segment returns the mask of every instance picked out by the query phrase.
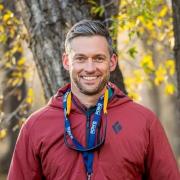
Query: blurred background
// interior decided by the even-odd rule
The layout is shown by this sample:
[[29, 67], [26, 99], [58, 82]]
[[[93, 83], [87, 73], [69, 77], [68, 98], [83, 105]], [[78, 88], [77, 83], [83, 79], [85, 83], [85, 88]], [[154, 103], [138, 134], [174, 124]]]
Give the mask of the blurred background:
[[7, 174], [14, 147], [20, 128], [30, 114], [47, 103], [49, 98], [61, 87], [69, 81], [68, 73], [63, 70], [61, 59], [62, 54], [64, 50], [64, 42], [65, 36], [69, 28], [75, 23], [83, 19], [95, 19], [103, 21], [113, 37], [113, 43], [119, 59], [119, 65], [111, 75], [111, 81], [115, 83], [129, 96], [139, 103], [143, 104], [157, 114], [163, 125], [175, 155], [177, 161], [180, 167], [180, 58], [180, 25], [180, 2], [167, 0], [150, 0], [79, 0], [75, 1], [67, 0], [42, 0], [36, 2], [32, 0], [0, 0], [0, 103], [0, 179], [6, 179]]

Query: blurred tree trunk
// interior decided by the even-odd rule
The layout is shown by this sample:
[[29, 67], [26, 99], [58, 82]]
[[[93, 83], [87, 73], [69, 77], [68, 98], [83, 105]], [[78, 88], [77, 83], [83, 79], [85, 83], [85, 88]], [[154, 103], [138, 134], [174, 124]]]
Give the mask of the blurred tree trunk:
[[[61, 57], [64, 50], [64, 44], [65, 36], [68, 30], [72, 25], [80, 20], [85, 19], [96, 19], [105, 20], [107, 26], [109, 26], [111, 23], [110, 19], [112, 15], [116, 15], [118, 12], [119, 4], [119, 0], [96, 1], [97, 3], [105, 8], [105, 12], [102, 17], [97, 16], [93, 16], [90, 12], [92, 5], [85, 0], [79, 0], [75, 1], [71, 0], [43, 0], [39, 1], [33, 0], [19, 0], [17, 3], [17, 7], [21, 13], [24, 23], [27, 28], [29, 35], [30, 47], [32, 51], [36, 65], [43, 87], [46, 99], [48, 99], [56, 92], [58, 88], [63, 86], [69, 79], [68, 73], [64, 70], [61, 61]], [[125, 91], [122, 74], [117, 67], [116, 70], [112, 75], [111, 81], [115, 82], [123, 91]]]
[[174, 29], [175, 43], [174, 50], [176, 63], [177, 81], [177, 93], [178, 91], [177, 98], [177, 118], [178, 116], [177, 120], [176, 125], [178, 136], [177, 143], [178, 141], [178, 147], [177, 145], [178, 152], [177, 152], [179, 159], [179, 164], [180, 162], [180, 140], [179, 142], [180, 134], [180, 102], [180, 1], [178, 0], [174, 0], [172, 1], [173, 15], [173, 21]]

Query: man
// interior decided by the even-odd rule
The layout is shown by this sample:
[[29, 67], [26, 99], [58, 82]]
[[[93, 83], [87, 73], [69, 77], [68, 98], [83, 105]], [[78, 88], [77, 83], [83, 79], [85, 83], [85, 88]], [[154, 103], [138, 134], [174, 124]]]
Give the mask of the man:
[[42, 179], [55, 180], [83, 180], [87, 179], [100, 180], [180, 180], [179, 172], [169, 144], [162, 127], [159, 121], [153, 113], [147, 109], [135, 103], [121, 92], [115, 85], [109, 82], [110, 72], [114, 70], [117, 64], [117, 56], [113, 52], [111, 37], [103, 24], [97, 21], [83, 20], [73, 26], [67, 35], [65, 43], [65, 52], [63, 56], [63, 65], [65, 69], [69, 71], [71, 83], [60, 89], [57, 93], [50, 101], [47, 106], [32, 115], [26, 122], [21, 131], [16, 144], [8, 176], [8, 180], [38, 180]]

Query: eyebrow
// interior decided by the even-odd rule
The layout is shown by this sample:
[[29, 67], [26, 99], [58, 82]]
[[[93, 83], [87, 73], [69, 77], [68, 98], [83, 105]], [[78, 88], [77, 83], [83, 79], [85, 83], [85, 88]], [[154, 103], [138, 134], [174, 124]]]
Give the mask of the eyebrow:
[[85, 56], [87, 55], [83, 54], [79, 53], [81, 54], [75, 54], [74, 58], [75, 57], [80, 56]]
[[[102, 54], [96, 54], [92, 57], [94, 57], [100, 56], [106, 58], [106, 55]], [[78, 55], [77, 53], [74, 57], [84, 56], [87, 57], [87, 55], [80, 53]]]

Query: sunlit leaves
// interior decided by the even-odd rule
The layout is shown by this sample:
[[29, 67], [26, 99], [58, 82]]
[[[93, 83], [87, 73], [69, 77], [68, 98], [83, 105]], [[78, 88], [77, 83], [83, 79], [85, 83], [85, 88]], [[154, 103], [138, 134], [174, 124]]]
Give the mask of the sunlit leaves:
[[10, 38], [14, 38], [15, 36], [18, 31], [20, 22], [19, 21], [10, 10], [5, 9], [3, 5], [1, 3], [0, 5], [0, 43], [6, 43], [7, 39]]
[[93, 16], [97, 16], [102, 17], [104, 13], [105, 9], [105, 7], [98, 4], [96, 1], [92, 0], [89, 0], [87, 1], [90, 5], [91, 3], [91, 7], [92, 6], [90, 11]]
[[[22, 51], [21, 38], [19, 34], [21, 32], [20, 30], [21, 28], [19, 20], [17, 19], [11, 11], [3, 7], [1, 11], [0, 12], [0, 42], [4, 44], [6, 50], [3, 55], [0, 59], [2, 64], [1, 65], [1, 69], [6, 70], [4, 71], [8, 72], [8, 76], [9, 78], [5, 81], [6, 85], [13, 88], [21, 85], [23, 81], [24, 75], [26, 70], [25, 61], [26, 61], [24, 57], [22, 57]], [[6, 44], [8, 41], [8, 45]]]
[[165, 94], [167, 95], [171, 95], [175, 93], [175, 88], [174, 84], [170, 83], [167, 83], [165, 86]]
[[7, 41], [7, 37], [5, 33], [1, 33], [0, 36], [0, 43], [5, 43]]
[[[7, 9], [0, 3], [0, 42], [3, 46], [4, 50], [0, 58], [0, 70], [6, 75], [2, 85], [7, 89], [6, 99], [9, 96], [15, 96], [18, 101], [21, 102], [19, 106], [15, 111], [15, 115], [18, 120], [19, 124], [16, 124], [13, 128], [13, 130], [19, 129], [26, 117], [33, 102], [33, 95], [32, 88], [27, 88], [27, 94], [25, 98], [22, 94], [22, 90], [19, 88], [24, 84], [25, 80], [27, 82], [28, 78], [32, 75], [28, 70], [28, 65], [26, 59], [23, 55], [22, 39], [26, 39], [27, 34], [19, 20], [15, 17], [14, 13]], [[6, 126], [8, 128], [8, 124], [11, 119], [7, 121], [8, 117], [2, 110], [2, 106], [0, 106], [1, 113], [0, 116], [0, 139], [3, 139], [7, 134]]]
[[33, 102], [34, 93], [32, 88], [29, 88], [27, 94], [26, 101], [28, 104], [32, 104]]
[[8, 24], [9, 23], [10, 25], [10, 21], [14, 16], [14, 15], [11, 11], [7, 10], [5, 14], [2, 16], [2, 20], [6, 23]]
[[136, 47], [133, 47], [128, 50], [128, 54], [133, 58], [134, 58], [137, 52], [137, 51]]
[[144, 78], [142, 69], [138, 69], [133, 71], [133, 75], [131, 76], [126, 77], [124, 81], [126, 88], [128, 92], [129, 97], [133, 98], [135, 100], [139, 100], [141, 99], [140, 95], [136, 92], [138, 89], [141, 89], [141, 85], [144, 81], [145, 80]]
[[165, 4], [161, 9], [158, 15], [159, 17], [163, 17], [167, 14], [168, 10], [168, 8]]
[[5, 138], [7, 134], [7, 129], [1, 129], [0, 132], [0, 140]]
[[[133, 60], [126, 58], [127, 56], [123, 54], [121, 58], [125, 59], [127, 61], [132, 61], [127, 64], [134, 64], [134, 68], [136, 67], [139, 72], [140, 70], [143, 77], [143, 81], [136, 82], [134, 72], [129, 75], [124, 74], [125, 82], [129, 95], [135, 97], [136, 100], [138, 96], [134, 96], [137, 92], [138, 87], [140, 87], [142, 83], [149, 83], [156, 86], [164, 86], [165, 94], [172, 95], [175, 91], [175, 87], [172, 82], [172, 79], [175, 73], [175, 64], [172, 55], [168, 56], [172, 58], [166, 57], [158, 59], [159, 57], [154, 56], [154, 54], [162, 54], [162, 57], [167, 50], [172, 51], [172, 47], [174, 46], [174, 37], [173, 32], [172, 17], [171, 15], [172, 11], [171, 9], [164, 0], [122, 0], [121, 2], [119, 14], [117, 18], [119, 22], [119, 30], [120, 34], [126, 32], [128, 33], [129, 44], [129, 49], [126, 51], [130, 56]], [[139, 54], [139, 50], [135, 43], [138, 38], [141, 40], [145, 40], [146, 46], [144, 53]], [[131, 44], [133, 44], [133, 49], [131, 45]]]
[[162, 66], [164, 65], [160, 65], [156, 71], [155, 72], [155, 80], [154, 81], [156, 85], [160, 85], [163, 81], [164, 83], [167, 73], [166, 69]]
[[1, 3], [0, 5], [0, 10], [1, 12], [4, 8], [4, 7]]
[[154, 61], [153, 63], [152, 56], [148, 54], [149, 55], [146, 55], [142, 58], [140, 62], [140, 66], [143, 68], [145, 73], [150, 74], [148, 73], [153, 73], [155, 68]]
[[171, 59], [168, 59], [167, 61], [166, 59], [165, 66], [170, 75], [173, 76], [175, 73], [175, 61]]
[[105, 6], [95, 6], [91, 8], [91, 14], [100, 16], [101, 18], [102, 16], [103, 15], [105, 10], [104, 7]]
[[19, 59], [17, 63], [20, 67], [21, 66], [24, 65], [26, 61], [25, 57], [23, 57]]
[[119, 14], [118, 19], [120, 23], [120, 29], [123, 31], [127, 29], [132, 36], [132, 31], [134, 35], [142, 35], [146, 31], [150, 31], [152, 35], [153, 36], [148, 38], [153, 38], [157, 39], [159, 36], [162, 41], [164, 36], [168, 36], [168, 38], [172, 38], [173, 36], [172, 17], [168, 16], [171, 11], [167, 5], [162, 3], [161, 1], [154, 3], [151, 1], [144, 1], [141, 5], [136, 1], [138, 0], [134, 1], [123, 0], [122, 2], [121, 9]]

